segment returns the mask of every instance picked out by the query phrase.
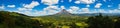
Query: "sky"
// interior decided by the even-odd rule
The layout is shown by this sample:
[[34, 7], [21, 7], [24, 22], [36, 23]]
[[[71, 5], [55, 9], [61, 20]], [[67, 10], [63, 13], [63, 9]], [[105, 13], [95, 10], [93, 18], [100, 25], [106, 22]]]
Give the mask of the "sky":
[[73, 14], [77, 14], [90, 13], [120, 13], [120, 0], [0, 0], [0, 10], [2, 10], [11, 12], [15, 12], [27, 15], [32, 16], [37, 16], [50, 15], [55, 14], [59, 12], [63, 9], [64, 9]]

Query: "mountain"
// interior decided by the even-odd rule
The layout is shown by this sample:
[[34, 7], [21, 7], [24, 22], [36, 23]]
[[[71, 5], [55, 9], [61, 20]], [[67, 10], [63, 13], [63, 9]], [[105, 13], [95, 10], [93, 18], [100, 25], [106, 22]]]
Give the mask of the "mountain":
[[120, 16], [120, 13], [85, 13], [81, 14], [73, 14], [71, 15], [82, 16], [96, 16], [100, 14], [102, 14], [102, 16]]
[[120, 16], [120, 13], [102, 13], [103, 16]]
[[84, 13], [82, 14], [73, 14], [71, 15], [82, 16], [95, 16], [100, 14], [98, 13]]
[[64, 9], [61, 10], [61, 11], [53, 15], [60, 16], [69, 16], [73, 15]]
[[[80, 16], [96, 16], [100, 14], [100, 13], [86, 13], [78, 14], [74, 14], [70, 13], [64, 9], [61, 10], [61, 11], [55, 14], [51, 15], [48, 16], [58, 16], [67, 17]], [[120, 13], [101, 13], [103, 16], [120, 16]]]

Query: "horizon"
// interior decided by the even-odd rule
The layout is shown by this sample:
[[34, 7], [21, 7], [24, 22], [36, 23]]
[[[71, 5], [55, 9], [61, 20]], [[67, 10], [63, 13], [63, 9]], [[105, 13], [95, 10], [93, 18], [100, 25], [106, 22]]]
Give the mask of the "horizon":
[[11, 12], [15, 12], [20, 13], [31, 16], [35, 16], [48, 15], [54, 14], [59, 12], [63, 9], [64, 9], [69, 12], [75, 14], [88, 13], [120, 13], [120, 4], [119, 0], [1, 0], [0, 3], [0, 10], [8, 11]]

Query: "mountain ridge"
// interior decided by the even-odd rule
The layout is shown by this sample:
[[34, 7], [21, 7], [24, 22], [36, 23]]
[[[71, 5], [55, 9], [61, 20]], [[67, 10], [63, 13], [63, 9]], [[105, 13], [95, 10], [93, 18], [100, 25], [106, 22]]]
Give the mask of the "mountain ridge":
[[88, 13], [78, 14], [74, 14], [70, 13], [64, 9], [61, 10], [61, 11], [55, 14], [51, 15], [52, 16], [96, 16], [100, 14], [102, 14], [104, 16], [120, 16], [120, 13]]

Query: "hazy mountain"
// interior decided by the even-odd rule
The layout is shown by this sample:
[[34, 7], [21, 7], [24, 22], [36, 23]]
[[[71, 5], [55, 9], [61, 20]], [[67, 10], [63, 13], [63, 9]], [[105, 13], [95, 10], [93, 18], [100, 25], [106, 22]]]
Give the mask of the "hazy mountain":
[[99, 14], [100, 13], [88, 13], [78, 14], [74, 14], [70, 13], [64, 9], [61, 10], [61, 11], [51, 16], [68, 16], [66, 17], [71, 16], [95, 16]]
[[64, 9], [59, 12], [54, 15], [71, 15], [71, 13], [70, 13]]
[[[78, 14], [74, 14], [70, 13], [64, 9], [59, 12], [55, 14], [54, 15], [55, 16], [96, 16], [100, 14], [100, 13], [86, 13]], [[120, 13], [101, 13], [103, 16], [120, 16]], [[52, 16], [53, 16], [53, 15], [52, 15]]]
[[61, 10], [61, 11], [55, 14], [49, 16], [51, 16], [62, 17], [72, 17], [72, 14], [67, 11], [64, 9]]

